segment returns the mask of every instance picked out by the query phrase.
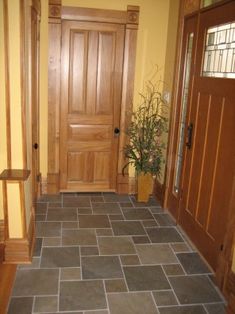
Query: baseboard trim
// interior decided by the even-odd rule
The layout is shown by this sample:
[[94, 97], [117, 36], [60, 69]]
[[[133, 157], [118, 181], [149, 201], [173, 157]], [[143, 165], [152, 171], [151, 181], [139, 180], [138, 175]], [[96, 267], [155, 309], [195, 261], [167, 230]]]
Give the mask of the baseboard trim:
[[5, 236], [4, 235], [4, 229], [5, 231], [4, 224], [4, 220], [2, 220], [4, 219], [0, 220], [0, 243], [3, 243], [4, 241]]
[[59, 193], [59, 173], [48, 173], [47, 175], [47, 179], [46, 186], [47, 194], [55, 194]]
[[4, 264], [16, 264], [21, 263], [26, 264], [31, 263], [34, 246], [35, 238], [35, 229], [34, 216], [32, 213], [31, 215], [27, 236], [27, 238], [23, 239], [6, 239], [5, 242], [5, 253]]

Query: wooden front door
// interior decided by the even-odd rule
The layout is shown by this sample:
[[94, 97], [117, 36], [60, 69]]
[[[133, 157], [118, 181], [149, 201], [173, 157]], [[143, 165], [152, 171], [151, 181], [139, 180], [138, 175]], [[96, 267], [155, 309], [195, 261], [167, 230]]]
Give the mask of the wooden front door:
[[235, 1], [207, 11], [201, 12], [200, 19], [196, 54], [194, 86], [192, 92], [192, 99], [188, 110], [187, 127], [185, 142], [185, 150], [182, 177], [182, 198], [180, 202], [180, 223], [212, 267], [216, 268], [219, 251], [223, 249], [223, 244], [234, 170], [235, 140], [235, 100], [234, 59], [229, 59], [229, 53], [234, 53], [235, 31], [234, 24]]
[[122, 76], [124, 41], [124, 25], [117, 24], [71, 21], [62, 21], [61, 84], [60, 138], [60, 190], [87, 191], [101, 191], [116, 190], [116, 185], [120, 120], [120, 114], [122, 83]]

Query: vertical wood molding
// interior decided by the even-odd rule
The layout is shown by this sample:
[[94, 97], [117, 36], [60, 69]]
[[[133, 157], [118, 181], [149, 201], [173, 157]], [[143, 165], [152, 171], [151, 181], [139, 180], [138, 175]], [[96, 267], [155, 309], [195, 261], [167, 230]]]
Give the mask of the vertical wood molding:
[[9, 38], [8, 17], [8, 1], [4, 0], [3, 3], [4, 26], [4, 40], [5, 60], [5, 88], [6, 108], [6, 127], [7, 147], [7, 168], [11, 168], [12, 161], [11, 154], [11, 130], [10, 109], [10, 92], [9, 61]]
[[59, 136], [60, 114], [60, 73], [61, 41], [61, 5], [60, 1], [55, 1], [49, 0], [49, 45], [48, 68], [48, 163], [47, 186], [47, 194], [54, 194], [59, 192]]
[[[139, 17], [139, 7], [127, 6], [127, 21], [126, 28], [125, 45], [124, 56], [123, 75], [122, 100], [121, 109], [120, 128], [119, 151], [118, 165], [117, 188], [117, 193], [129, 193], [129, 179], [123, 182], [122, 174], [122, 170], [127, 161], [123, 153], [123, 149], [127, 142], [127, 137], [125, 133], [127, 127], [131, 121], [131, 117], [133, 101], [134, 82], [135, 74], [136, 47], [137, 43], [137, 33]], [[125, 177], [129, 178], [129, 174], [126, 171]]]
[[228, 216], [226, 232], [223, 246], [224, 246], [223, 250], [220, 255], [218, 260], [218, 264], [216, 272], [216, 276], [217, 282], [220, 288], [224, 294], [228, 301], [228, 309], [227, 313], [234, 313], [235, 309], [235, 275], [231, 270], [233, 259], [233, 252], [235, 245], [235, 174], [233, 180], [233, 184], [231, 197], [229, 207], [229, 216]]
[[24, 0], [20, 0], [20, 57], [21, 61], [20, 68], [21, 92], [21, 103], [22, 133], [22, 147], [23, 165], [23, 169], [27, 169], [27, 146], [26, 127], [26, 92], [27, 94], [26, 85], [26, 73], [27, 69], [26, 64], [26, 54], [25, 43], [26, 39], [25, 32], [25, 7]]
[[165, 194], [163, 206], [165, 208], [169, 208], [169, 200], [171, 192], [170, 189], [170, 181], [172, 176], [174, 176], [174, 168], [175, 156], [173, 155], [175, 134], [177, 130], [176, 120], [178, 112], [178, 108], [177, 101], [179, 92], [180, 76], [180, 69], [182, 53], [182, 41], [183, 37], [184, 19], [184, 13], [183, 8], [184, 4], [184, 0], [181, 0], [180, 4], [179, 13], [179, 18], [177, 34], [177, 42], [174, 75], [172, 98], [172, 101], [170, 113], [169, 134], [168, 139], [166, 164], [165, 177]]

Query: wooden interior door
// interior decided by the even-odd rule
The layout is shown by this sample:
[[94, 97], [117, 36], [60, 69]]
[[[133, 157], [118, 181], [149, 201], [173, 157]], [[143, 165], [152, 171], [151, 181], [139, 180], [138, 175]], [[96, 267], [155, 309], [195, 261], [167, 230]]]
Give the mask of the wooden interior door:
[[124, 41], [124, 25], [104, 23], [69, 21], [62, 21], [61, 84], [60, 140], [60, 190], [87, 191], [97, 191], [116, 190], [116, 185], [120, 115], [122, 83], [122, 76]]
[[39, 24], [39, 16], [37, 12], [34, 7], [31, 7], [31, 99], [32, 121], [32, 189], [33, 199], [35, 202], [39, 193], [39, 172], [40, 174], [39, 165]]
[[[228, 75], [227, 69], [223, 74], [222, 67], [226, 68], [226, 63], [220, 66], [218, 62], [224, 62], [223, 56], [220, 57], [220, 52], [208, 62], [214, 69], [211, 73], [205, 71], [204, 58], [204, 51], [206, 43], [210, 46], [209, 49], [220, 49], [222, 46], [229, 50], [234, 46], [235, 37], [230, 37], [232, 44], [228, 44], [220, 37], [220, 46], [216, 47], [209, 42], [214, 40], [214, 36], [224, 36], [226, 42], [227, 35], [213, 33], [208, 40], [207, 32], [210, 28], [228, 23], [235, 22], [235, 2], [233, 1], [222, 6], [201, 13], [198, 37], [197, 51], [195, 71], [195, 81], [193, 89], [192, 100], [188, 117], [188, 136], [186, 140], [188, 146], [185, 151], [185, 159], [184, 163], [182, 187], [183, 192], [180, 207], [180, 223], [212, 267], [216, 270], [217, 258], [220, 250], [223, 249], [223, 240], [225, 233], [225, 229], [234, 172], [235, 138], [235, 82], [234, 78], [219, 77], [217, 76]], [[231, 72], [234, 72], [234, 64], [231, 63]], [[217, 72], [216, 77], [214, 72]]]

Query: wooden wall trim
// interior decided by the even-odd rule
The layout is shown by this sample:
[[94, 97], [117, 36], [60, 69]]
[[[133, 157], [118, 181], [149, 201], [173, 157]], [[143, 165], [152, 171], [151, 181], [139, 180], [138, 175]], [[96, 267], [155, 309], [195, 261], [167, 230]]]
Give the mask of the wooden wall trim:
[[5, 314], [3, 313], [7, 313], [7, 309], [14, 281], [17, 267], [16, 265], [4, 264], [0, 264], [0, 301], [1, 299], [0, 306], [0, 313]]
[[229, 205], [229, 214], [227, 222], [226, 234], [224, 239], [223, 250], [220, 255], [218, 261], [218, 265], [216, 271], [216, 276], [217, 282], [220, 288], [228, 301], [228, 313], [235, 313], [235, 274], [231, 270], [233, 258], [233, 252], [235, 245], [235, 176], [234, 174], [232, 192]]
[[49, 44], [48, 67], [48, 163], [47, 186], [47, 194], [55, 194], [59, 192], [59, 143], [60, 121], [60, 74], [61, 42], [61, 17], [57, 14], [61, 9], [52, 11], [50, 5], [49, 22]]
[[0, 243], [3, 243], [5, 238], [4, 236], [5, 228], [4, 220], [2, 220], [4, 219], [0, 220]]
[[26, 127], [26, 92], [27, 94], [26, 85], [26, 73], [27, 69], [26, 64], [26, 54], [25, 43], [26, 39], [25, 32], [25, 2], [24, 0], [20, 0], [20, 59], [21, 61], [20, 66], [20, 70], [21, 92], [21, 114], [22, 136], [22, 150], [23, 164], [23, 168], [26, 169], [27, 167], [27, 146]]
[[165, 191], [165, 185], [161, 183], [156, 179], [154, 183], [153, 193], [156, 197], [157, 199], [160, 203], [162, 207], [164, 207], [164, 203]]
[[32, 259], [33, 252], [35, 239], [35, 227], [34, 216], [35, 215], [31, 214], [29, 226], [28, 230], [27, 235], [26, 237], [21, 239], [9, 239], [9, 238], [5, 240], [5, 256], [4, 263], [18, 264], [19, 263], [27, 263], [25, 264], [31, 263]]
[[8, 0], [4, 0], [3, 3], [3, 7], [4, 27], [4, 42], [5, 62], [5, 90], [6, 110], [6, 127], [7, 147], [7, 168], [11, 168], [12, 161], [11, 154], [11, 130], [10, 109], [10, 87], [9, 66], [9, 39], [8, 18]]
[[[136, 48], [137, 42], [137, 32], [138, 24], [131, 24], [127, 24], [125, 40], [124, 61], [123, 69], [122, 98], [121, 110], [120, 125], [119, 151], [118, 166], [117, 189], [117, 193], [129, 193], [129, 181], [127, 180], [124, 188], [124, 186], [121, 178], [123, 168], [127, 161], [123, 153], [123, 149], [126, 144], [128, 140], [125, 132], [131, 120], [131, 114], [126, 114], [132, 112], [133, 102], [134, 81], [135, 73]], [[135, 6], [135, 11], [131, 11], [132, 13], [135, 12], [136, 16], [133, 21], [138, 23], [139, 8]], [[128, 168], [125, 173], [126, 177], [128, 175]]]
[[74, 20], [85, 21], [98, 22], [115, 23], [122, 24], [126, 24], [127, 19], [127, 15], [126, 11], [110, 10], [85, 8], [77, 7], [69, 7], [63, 6], [61, 10], [61, 16], [63, 20]]
[[171, 192], [170, 190], [170, 182], [171, 178], [174, 174], [174, 164], [175, 160], [173, 155], [174, 145], [175, 132], [177, 131], [176, 119], [178, 112], [177, 99], [178, 99], [180, 79], [180, 69], [182, 53], [182, 43], [184, 23], [184, 13], [183, 8], [184, 4], [184, 0], [181, 0], [180, 4], [179, 13], [179, 18], [177, 34], [176, 58], [175, 59], [174, 76], [172, 98], [171, 108], [170, 112], [168, 140], [167, 151], [166, 156], [166, 166], [164, 182], [165, 182], [165, 192], [163, 208], [168, 208], [169, 197]]

